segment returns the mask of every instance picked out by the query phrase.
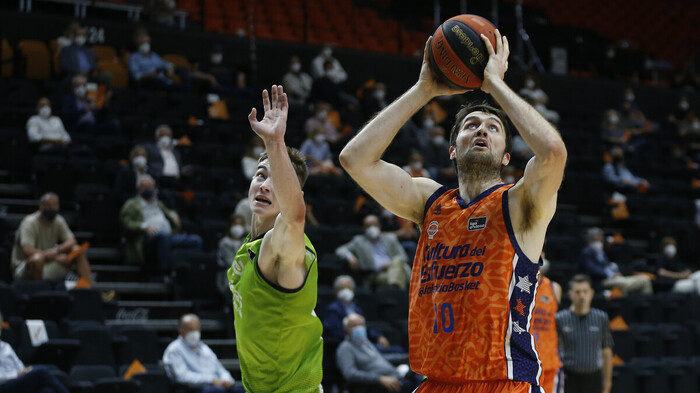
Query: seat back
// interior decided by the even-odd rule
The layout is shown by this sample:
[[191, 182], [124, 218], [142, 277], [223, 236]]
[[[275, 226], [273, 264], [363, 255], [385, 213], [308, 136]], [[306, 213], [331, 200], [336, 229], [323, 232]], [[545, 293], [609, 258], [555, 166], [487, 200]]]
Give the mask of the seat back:
[[47, 46], [43, 41], [26, 39], [20, 41], [18, 44], [18, 48], [22, 53], [26, 60], [25, 76], [30, 79], [47, 80], [50, 78], [51, 57]]

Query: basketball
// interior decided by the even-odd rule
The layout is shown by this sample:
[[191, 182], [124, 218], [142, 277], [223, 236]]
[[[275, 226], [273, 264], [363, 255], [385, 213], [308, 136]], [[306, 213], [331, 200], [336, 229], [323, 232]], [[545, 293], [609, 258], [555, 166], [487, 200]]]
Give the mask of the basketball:
[[490, 41], [495, 51], [496, 47], [495, 27], [485, 18], [470, 14], [462, 14], [449, 19], [440, 25], [434, 33], [429, 52], [431, 65], [441, 81], [453, 87], [471, 89], [478, 88], [482, 85], [485, 69], [489, 55], [486, 47], [479, 34], [484, 34]]

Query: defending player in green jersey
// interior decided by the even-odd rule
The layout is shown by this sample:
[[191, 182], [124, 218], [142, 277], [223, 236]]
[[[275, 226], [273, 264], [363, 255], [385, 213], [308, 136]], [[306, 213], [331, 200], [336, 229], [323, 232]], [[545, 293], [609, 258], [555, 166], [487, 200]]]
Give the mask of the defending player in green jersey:
[[263, 91], [264, 118], [261, 122], [256, 119], [257, 111], [253, 108], [248, 118], [253, 131], [263, 139], [266, 151], [260, 156], [257, 169], [250, 185], [248, 198], [253, 213], [251, 231], [235, 257], [228, 274], [229, 286], [233, 294], [234, 316], [238, 353], [241, 368], [243, 385], [249, 393], [308, 393], [321, 391], [323, 342], [322, 337], [322, 324], [313, 311], [316, 305], [318, 272], [316, 252], [304, 233], [305, 205], [301, 188], [308, 174], [305, 158], [298, 150], [287, 147], [284, 141], [288, 108], [287, 97], [282, 87], [273, 85], [269, 96], [267, 90]]

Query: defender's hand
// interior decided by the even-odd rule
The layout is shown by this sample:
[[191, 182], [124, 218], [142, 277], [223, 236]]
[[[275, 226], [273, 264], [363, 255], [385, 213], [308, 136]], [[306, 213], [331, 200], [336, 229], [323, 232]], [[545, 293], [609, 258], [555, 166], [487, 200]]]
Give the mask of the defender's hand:
[[264, 114], [262, 121], [258, 121], [256, 116], [258, 111], [253, 107], [248, 117], [250, 125], [254, 132], [266, 142], [271, 141], [283, 141], [286, 128], [286, 124], [288, 113], [288, 106], [287, 95], [283, 91], [283, 86], [272, 85], [271, 92], [272, 100], [270, 100], [267, 90], [263, 90], [262, 97], [263, 100]]

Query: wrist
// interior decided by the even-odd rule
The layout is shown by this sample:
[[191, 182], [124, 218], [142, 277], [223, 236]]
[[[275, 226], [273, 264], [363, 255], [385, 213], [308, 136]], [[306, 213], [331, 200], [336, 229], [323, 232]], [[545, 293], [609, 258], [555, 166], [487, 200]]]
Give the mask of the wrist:
[[432, 84], [426, 81], [419, 80], [409, 91], [409, 93], [418, 97], [427, 102], [436, 96], [433, 89]]

